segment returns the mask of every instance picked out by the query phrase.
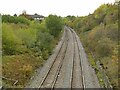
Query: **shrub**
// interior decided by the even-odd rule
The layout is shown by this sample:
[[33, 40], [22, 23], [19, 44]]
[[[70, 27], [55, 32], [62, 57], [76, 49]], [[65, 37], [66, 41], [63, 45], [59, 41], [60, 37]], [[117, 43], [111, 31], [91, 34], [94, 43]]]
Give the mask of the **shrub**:
[[108, 38], [104, 38], [106, 37], [102, 38], [98, 41], [96, 48], [95, 46], [95, 49], [97, 56], [102, 57], [104, 57], [112, 55], [113, 50], [112, 52], [113, 48], [112, 41]]
[[31, 72], [32, 74], [33, 69], [32, 65], [28, 64], [27, 65], [23, 65], [21, 69], [20, 69], [22, 73], [23, 73], [25, 78], [29, 76], [30, 77]]
[[44, 49], [51, 50], [53, 39], [54, 39], [53, 36], [52, 36], [48, 33], [43, 33], [40, 31], [38, 31], [37, 38], [37, 45], [38, 45], [40, 50], [44, 51]]
[[41, 25], [40, 31], [39, 29], [37, 32], [37, 33], [36, 37], [37, 35], [36, 40], [36, 44], [38, 48], [38, 52], [42, 53], [42, 55], [43, 59], [47, 59], [53, 48], [54, 44], [53, 42], [54, 40], [53, 36], [48, 33], [48, 29], [43, 25], [45, 24]]
[[30, 48], [34, 47], [34, 46], [36, 39], [36, 29], [26, 28], [28, 29], [20, 29], [16, 32], [17, 36], [21, 39], [24, 45], [28, 47], [26, 48]]
[[118, 41], [118, 24], [117, 23], [115, 24], [110, 24], [106, 26], [106, 36], [112, 40], [114, 41]]
[[3, 28], [2, 33], [2, 44], [3, 50], [3, 54], [8, 54], [9, 55], [14, 54], [20, 51], [17, 50], [21, 47], [18, 46], [23, 43], [22, 42], [14, 33], [11, 26], [9, 25], [3, 24], [2, 27]]

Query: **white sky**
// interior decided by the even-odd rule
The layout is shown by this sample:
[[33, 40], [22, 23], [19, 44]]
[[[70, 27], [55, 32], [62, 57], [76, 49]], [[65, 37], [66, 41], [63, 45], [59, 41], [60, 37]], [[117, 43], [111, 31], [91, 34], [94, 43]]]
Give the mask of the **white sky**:
[[88, 13], [93, 13], [95, 9], [97, 9], [101, 4], [108, 3], [112, 3], [116, 0], [0, 0], [0, 13], [3, 14], [9, 14], [14, 15], [15, 13], [17, 14], [21, 14], [23, 10], [26, 10], [28, 14], [32, 14], [37, 13], [41, 15], [48, 16], [50, 14], [54, 14], [62, 16], [73, 15], [78, 16], [82, 16], [90, 14]]

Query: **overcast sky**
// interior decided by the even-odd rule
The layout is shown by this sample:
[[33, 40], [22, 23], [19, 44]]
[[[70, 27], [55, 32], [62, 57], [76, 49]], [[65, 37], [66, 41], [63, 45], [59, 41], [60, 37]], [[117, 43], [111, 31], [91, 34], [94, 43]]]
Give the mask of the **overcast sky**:
[[73, 15], [78, 16], [82, 16], [90, 14], [88, 13], [93, 13], [95, 9], [96, 9], [101, 5], [105, 3], [112, 3], [116, 0], [0, 0], [0, 13], [3, 14], [9, 14], [14, 15], [15, 13], [17, 14], [21, 14], [23, 10], [26, 10], [28, 14], [32, 14], [37, 13], [41, 15], [48, 16], [50, 14], [54, 14], [62, 16]]

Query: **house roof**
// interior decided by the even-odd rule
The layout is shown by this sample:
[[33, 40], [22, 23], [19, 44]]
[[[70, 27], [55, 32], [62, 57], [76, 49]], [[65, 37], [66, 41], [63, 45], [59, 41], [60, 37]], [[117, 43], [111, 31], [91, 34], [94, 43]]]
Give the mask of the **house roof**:
[[36, 15], [28, 15], [32, 18], [44, 18], [44, 16], [35, 14]]

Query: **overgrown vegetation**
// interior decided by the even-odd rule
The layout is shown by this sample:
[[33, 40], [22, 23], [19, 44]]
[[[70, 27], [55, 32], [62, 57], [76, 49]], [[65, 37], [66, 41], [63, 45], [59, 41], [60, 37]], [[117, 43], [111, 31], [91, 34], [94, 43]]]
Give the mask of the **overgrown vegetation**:
[[[50, 14], [46, 20], [46, 25], [49, 30], [50, 34], [54, 36], [55, 37], [57, 37], [61, 31], [63, 26], [63, 22], [61, 17], [57, 17], [55, 14], [55, 16], [51, 15]], [[56, 31], [56, 29], [57, 29], [57, 30]]]
[[[51, 15], [44, 20], [40, 23], [37, 21], [33, 20], [31, 21], [24, 17], [18, 16], [3, 15], [2, 18], [2, 40], [3, 62], [3, 85], [6, 87], [23, 87], [31, 77], [35, 71], [36, 68], [40, 67], [49, 56], [50, 55], [51, 55], [53, 49], [57, 43], [60, 37], [63, 25], [61, 17], [59, 17], [55, 15]], [[15, 83], [16, 79], [19, 82]], [[53, 30], [53, 26], [55, 27]], [[55, 32], [54, 34], [52, 33]]]
[[[3, 79], [3, 84], [7, 87], [23, 87], [33, 74], [36, 68], [37, 68], [43, 64], [43, 63], [49, 56], [52, 52], [53, 49], [57, 43], [60, 37], [63, 26], [64, 23], [75, 29], [75, 30], [80, 37], [81, 40], [85, 48], [89, 58], [90, 62], [95, 69], [100, 81], [100, 84], [104, 86], [104, 81], [103, 83], [102, 77], [96, 65], [96, 61], [99, 60], [107, 75], [111, 83], [114, 88], [118, 87], [118, 46], [119, 48], [118, 41], [118, 5], [116, 4], [104, 4], [99, 7], [93, 14], [89, 14], [88, 16], [78, 17], [72, 16], [68, 16], [62, 20], [62, 18], [58, 16], [54, 15], [49, 15], [46, 19], [42, 21], [42, 23], [37, 22], [34, 20], [31, 21], [26, 18], [22, 16], [17, 16], [3, 15], [2, 18], [2, 33], [3, 31], [2, 37], [3, 41], [2, 45], [3, 53], [3, 77], [7, 78], [8, 79]], [[18, 81], [14, 86], [14, 81], [12, 80], [18, 80]]]
[[[66, 17], [67, 21], [66, 19], [67, 26], [68, 25], [75, 29], [76, 31], [79, 35], [85, 48], [87, 53], [89, 54], [91, 51], [95, 57], [95, 60], [100, 60], [101, 65], [104, 65], [102, 66], [105, 70], [107, 75], [108, 76], [111, 83], [114, 88], [118, 87], [118, 46], [119, 48], [118, 41], [118, 5], [116, 4], [103, 4], [105, 5], [101, 5], [93, 14], [89, 14], [88, 16], [80, 17], [76, 17], [76, 18], [73, 16]], [[93, 60], [94, 60], [89, 57], [91, 63], [96, 67]]]
[[16, 23], [14, 24], [20, 23], [29, 25], [30, 21], [26, 18], [25, 18], [22, 16], [17, 17], [17, 16], [4, 15], [2, 17], [2, 22], [9, 23]]

